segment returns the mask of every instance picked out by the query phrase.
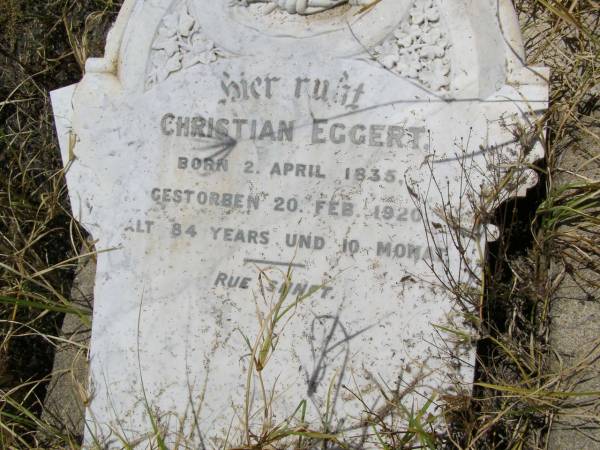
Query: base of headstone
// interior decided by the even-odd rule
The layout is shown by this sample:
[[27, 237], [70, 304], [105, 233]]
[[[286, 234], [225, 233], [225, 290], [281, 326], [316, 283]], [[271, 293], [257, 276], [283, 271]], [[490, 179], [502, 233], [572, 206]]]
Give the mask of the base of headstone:
[[[554, 297], [551, 310], [550, 345], [557, 356], [552, 363], [554, 372], [562, 374], [560, 390], [582, 394], [573, 397], [563, 404], [552, 425], [549, 442], [549, 450], [578, 449], [594, 450], [600, 448], [600, 412], [598, 408], [598, 396], [588, 394], [600, 392], [600, 301], [600, 289], [597, 269], [599, 262], [597, 257], [582, 263], [581, 255], [567, 254], [562, 253], [563, 261], [555, 261], [551, 273], [554, 279], [559, 276], [564, 276]], [[577, 145], [568, 150], [560, 164], [560, 185], [581, 181], [582, 177], [594, 180], [600, 179], [600, 162], [592, 157], [598, 153], [597, 144], [591, 139], [584, 139]], [[596, 227], [585, 232], [579, 230], [579, 238], [593, 240], [597, 238], [600, 227]]]
[[[64, 320], [61, 335], [62, 340], [56, 351], [52, 375], [45, 401], [42, 420], [57, 430], [74, 439], [82, 438], [84, 431], [85, 409], [89, 371], [88, 352], [91, 331], [88, 325], [84, 324], [77, 314], [67, 314]], [[93, 295], [96, 266], [95, 256], [88, 256], [80, 261], [73, 287], [71, 298], [74, 306], [91, 312], [93, 305]]]

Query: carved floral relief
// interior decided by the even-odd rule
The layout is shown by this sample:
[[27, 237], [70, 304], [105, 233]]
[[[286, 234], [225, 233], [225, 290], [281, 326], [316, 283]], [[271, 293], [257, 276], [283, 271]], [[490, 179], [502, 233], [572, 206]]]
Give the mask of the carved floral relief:
[[188, 5], [184, 2], [173, 11], [162, 19], [160, 26], [153, 42], [148, 73], [146, 83], [147, 88], [165, 80], [174, 72], [199, 64], [209, 64], [226, 55], [213, 42], [205, 36], [196, 19], [190, 14]]
[[443, 26], [438, 5], [434, 0], [417, 0], [413, 5], [406, 21], [394, 31], [393, 35], [389, 37], [380, 45], [374, 48], [372, 56], [385, 67], [403, 76], [416, 81], [434, 91], [441, 91], [448, 90], [450, 85], [450, 73], [451, 67], [448, 52], [450, 45], [446, 32]]

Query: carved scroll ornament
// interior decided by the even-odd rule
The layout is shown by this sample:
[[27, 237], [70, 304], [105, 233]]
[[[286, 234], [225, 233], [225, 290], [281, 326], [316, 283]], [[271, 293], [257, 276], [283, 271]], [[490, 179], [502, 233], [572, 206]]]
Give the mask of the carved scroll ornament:
[[292, 14], [309, 15], [319, 13], [344, 4], [357, 5], [366, 5], [372, 2], [372, 0], [234, 0], [232, 5], [245, 6], [256, 3], [265, 3], [270, 5], [266, 12], [268, 13], [278, 9], [286, 12]]

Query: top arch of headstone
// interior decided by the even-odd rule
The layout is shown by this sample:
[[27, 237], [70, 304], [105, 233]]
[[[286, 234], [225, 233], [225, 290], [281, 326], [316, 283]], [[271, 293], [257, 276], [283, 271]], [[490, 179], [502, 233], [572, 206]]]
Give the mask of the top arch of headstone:
[[[486, 98], [506, 84], [543, 85], [545, 72], [541, 67], [533, 70], [525, 65], [523, 44], [514, 8], [509, 0], [384, 0], [362, 13], [344, 2], [337, 2], [337, 6], [311, 16], [290, 15], [283, 7], [273, 11], [270, 3], [243, 4], [234, 2], [205, 0], [147, 1], [127, 0], [108, 39], [104, 58], [89, 58], [86, 68], [88, 74], [102, 74], [116, 76], [121, 88], [132, 91], [146, 89], [155, 82], [197, 64], [210, 64], [218, 59], [247, 57], [288, 59], [302, 55], [314, 59], [336, 57], [361, 59], [373, 64], [380, 64], [404, 77], [419, 82], [423, 87], [447, 98]], [[415, 59], [428, 60], [425, 67]]]

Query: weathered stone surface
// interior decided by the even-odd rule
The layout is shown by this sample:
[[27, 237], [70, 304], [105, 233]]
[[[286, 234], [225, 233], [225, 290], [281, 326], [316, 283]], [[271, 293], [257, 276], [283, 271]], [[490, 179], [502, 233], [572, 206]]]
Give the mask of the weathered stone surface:
[[[552, 369], [561, 374], [561, 390], [583, 394], [564, 403], [553, 423], [549, 441], [550, 450], [575, 449], [600, 449], [600, 371], [600, 281], [599, 277], [600, 259], [588, 252], [563, 251], [559, 249], [553, 262], [553, 277], [564, 277], [552, 301], [551, 310], [552, 321], [550, 343], [557, 356], [553, 363]], [[584, 180], [600, 180], [600, 166], [598, 141], [589, 135], [584, 135], [565, 150], [559, 165], [560, 169], [556, 179], [556, 186], [564, 186]], [[581, 239], [599, 245], [600, 227], [592, 225], [586, 229], [564, 226], [558, 232], [569, 233], [574, 243]], [[590, 128], [597, 137], [600, 127]], [[590, 214], [600, 214], [600, 211], [588, 210]], [[600, 114], [595, 114], [600, 123]]]
[[[349, 1], [333, 9], [331, 2], [282, 2], [269, 16], [263, 13], [275, 5], [199, 1], [126, 1], [108, 42], [105, 58], [88, 61], [86, 77], [77, 85], [52, 94], [74, 214], [92, 234], [99, 248], [91, 357], [91, 400], [87, 416], [87, 443], [96, 439], [111, 447], [146, 439], [153, 426], [149, 414], [158, 417], [170, 443], [185, 435], [191, 445], [222, 449], [293, 417], [292, 425], [332, 431], [358, 448], [377, 447], [363, 416], [365, 404], [377, 412], [386, 407], [381, 389], [411, 410], [437, 395], [468, 392], [473, 375], [474, 343], [464, 314], [477, 315], [477, 305], [458, 303], [449, 290], [477, 286], [486, 231], [482, 221], [499, 180], [505, 189], [499, 198], [521, 193], [536, 180], [523, 163], [525, 153], [534, 159], [540, 147], [522, 149], [513, 134], [512, 126], [526, 126], [546, 105], [545, 71], [523, 66], [519, 28], [509, 1], [382, 1], [362, 15]], [[292, 271], [286, 303], [281, 306], [288, 268]], [[300, 402], [307, 401], [306, 417], [296, 417]]]
[[[88, 381], [89, 375], [88, 352], [91, 333], [89, 326], [78, 314], [67, 314], [64, 319], [61, 336], [61, 340], [56, 349], [52, 379], [49, 385], [44, 405], [43, 420], [65, 434], [74, 438], [83, 436], [84, 430], [85, 405], [88, 400]], [[93, 292], [96, 268], [95, 256], [87, 256], [80, 261], [71, 294], [72, 305], [88, 315], [85, 320], [90, 321], [93, 307]]]

